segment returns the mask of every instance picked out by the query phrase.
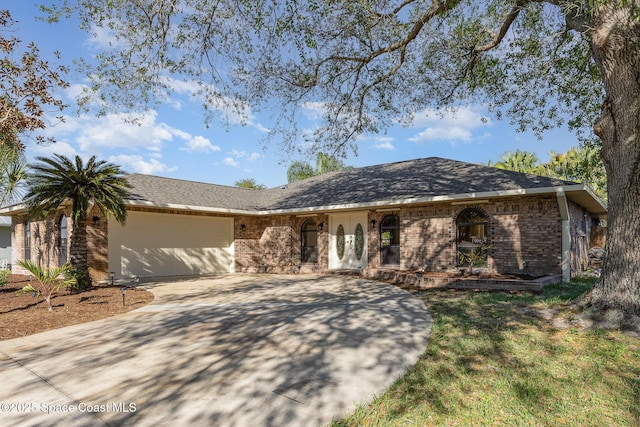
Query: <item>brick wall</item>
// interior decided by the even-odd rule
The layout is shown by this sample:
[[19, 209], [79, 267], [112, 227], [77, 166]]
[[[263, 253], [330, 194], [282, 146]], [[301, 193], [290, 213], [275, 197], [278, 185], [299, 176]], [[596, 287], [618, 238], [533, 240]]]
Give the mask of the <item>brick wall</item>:
[[[288, 273], [300, 272], [307, 273], [320, 271], [328, 269], [328, 219], [326, 215], [320, 214], [313, 217], [300, 217], [287, 215], [260, 217], [241, 216], [235, 218], [234, 226], [235, 242], [235, 268], [237, 272], [255, 272]], [[318, 224], [323, 223], [323, 230], [318, 230], [318, 263], [304, 263], [300, 262], [301, 226], [307, 219], [312, 219]]]
[[[556, 195], [514, 197], [492, 200], [488, 203], [470, 204], [432, 203], [389, 211], [369, 210], [367, 224], [368, 268], [380, 268], [380, 224], [385, 215], [396, 214], [400, 217], [401, 262], [399, 269], [406, 270], [444, 271], [457, 268], [456, 218], [464, 209], [475, 207], [485, 212], [488, 218], [487, 230], [489, 249], [487, 267], [490, 271], [536, 275], [560, 273], [561, 225]], [[266, 272], [281, 273], [322, 271], [328, 269], [328, 218], [327, 214], [319, 214], [312, 217], [288, 215], [256, 216], [234, 216], [234, 231], [235, 272]], [[96, 209], [88, 217], [88, 256], [90, 272], [94, 280], [106, 280], [108, 272], [108, 249], [107, 222]], [[57, 265], [59, 257], [58, 242], [58, 214], [53, 220], [32, 222], [32, 259], [44, 265]], [[589, 227], [583, 209], [574, 204], [570, 204], [572, 231], [572, 270], [577, 271], [581, 268], [588, 247], [583, 242], [582, 230]], [[318, 232], [318, 263], [300, 263], [300, 232], [302, 223], [311, 218], [324, 229]], [[21, 272], [15, 264], [15, 260], [24, 258], [24, 232], [25, 218], [14, 217], [12, 226], [13, 258], [12, 262], [15, 272]], [[374, 229], [369, 226], [371, 219], [377, 221]], [[69, 220], [69, 240], [73, 230]], [[178, 211], [161, 211], [167, 213], [184, 214]], [[93, 216], [97, 219], [94, 227]]]
[[502, 273], [513, 273], [533, 275], [557, 274], [561, 273], [561, 220], [556, 196], [527, 196], [501, 199], [486, 206], [490, 215], [489, 232], [490, 254], [495, 270]]
[[235, 268], [237, 272], [279, 272], [284, 270], [288, 267], [292, 267], [292, 233], [289, 216], [271, 217], [251, 217], [243, 216], [235, 219], [234, 227], [235, 241]]
[[455, 219], [451, 204], [431, 204], [419, 207], [404, 209], [400, 212], [401, 226], [401, 269], [408, 270], [441, 271], [447, 270], [455, 267], [457, 258], [455, 241], [456, 237]]
[[94, 281], [104, 281], [108, 279], [108, 222], [99, 209], [93, 209], [88, 218], [87, 227], [87, 257], [90, 275]]
[[[36, 220], [30, 221], [31, 237], [31, 260], [44, 267], [58, 267], [60, 262], [60, 250], [59, 246], [60, 232], [59, 222], [62, 214], [66, 214], [67, 226], [67, 262], [70, 258], [70, 242], [73, 231], [73, 226], [70, 216], [70, 209], [59, 211], [53, 216], [44, 220]], [[87, 228], [89, 272], [93, 280], [103, 280], [107, 278], [108, 261], [107, 228], [107, 223], [98, 209], [94, 208], [88, 216]], [[12, 220], [12, 272], [19, 274], [28, 274], [28, 272], [17, 265], [17, 261], [25, 258], [25, 232], [27, 221], [26, 216], [14, 216]], [[95, 226], [93, 217], [98, 218]]]
[[376, 219], [376, 230], [369, 230], [369, 268], [379, 268], [379, 225], [384, 216], [390, 214], [398, 214], [401, 222], [401, 263], [399, 268], [405, 270], [444, 271], [457, 268], [458, 264], [456, 242], [456, 217], [465, 209], [474, 207], [486, 213], [488, 218], [487, 231], [489, 248], [487, 270], [504, 273], [538, 275], [560, 273], [561, 233], [560, 217], [556, 197], [552, 196], [524, 196], [493, 200], [489, 203], [453, 205], [449, 203], [434, 203], [382, 212], [369, 211], [369, 220]]
[[[30, 221], [30, 260], [44, 267], [58, 267], [60, 258], [59, 241], [60, 236], [59, 225], [60, 218], [63, 212], [62, 211], [51, 218], [44, 220]], [[29, 244], [25, 239], [26, 228], [28, 220], [25, 216], [12, 217], [12, 272], [18, 274], [29, 274], [28, 272], [17, 265], [17, 261], [26, 259], [26, 249]], [[67, 242], [67, 254], [69, 246], [69, 239]], [[71, 225], [69, 220], [69, 232], [71, 229]]]

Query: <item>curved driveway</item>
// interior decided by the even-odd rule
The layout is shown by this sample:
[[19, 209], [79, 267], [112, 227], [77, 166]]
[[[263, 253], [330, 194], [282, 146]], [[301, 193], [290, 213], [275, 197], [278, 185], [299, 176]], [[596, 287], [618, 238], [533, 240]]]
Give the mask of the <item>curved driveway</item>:
[[341, 276], [286, 275], [242, 275], [238, 274], [151, 284], [146, 284], [156, 296], [153, 303], [138, 310], [104, 320], [73, 326], [0, 343], [0, 425], [129, 426], [304, 426], [323, 425], [352, 412], [357, 402], [365, 402], [382, 393], [415, 362], [426, 347], [432, 321], [423, 303], [408, 293], [388, 284]]

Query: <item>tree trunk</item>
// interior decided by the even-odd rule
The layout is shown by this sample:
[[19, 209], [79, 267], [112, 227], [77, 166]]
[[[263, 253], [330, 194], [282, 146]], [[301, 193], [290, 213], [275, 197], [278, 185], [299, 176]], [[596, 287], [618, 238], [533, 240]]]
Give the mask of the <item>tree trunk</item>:
[[86, 217], [81, 217], [73, 227], [70, 239], [70, 266], [81, 272], [88, 272], [87, 247], [87, 233], [86, 224], [87, 220]]
[[638, 328], [640, 316], [640, 22], [632, 10], [638, 11], [640, 0], [630, 0], [623, 6], [615, 2], [597, 2], [591, 24], [590, 41], [593, 57], [601, 71], [607, 97], [604, 102], [601, 116], [593, 129], [603, 142], [602, 155], [607, 174], [608, 198], [607, 238], [602, 273], [595, 287], [582, 300], [586, 315], [606, 328]]

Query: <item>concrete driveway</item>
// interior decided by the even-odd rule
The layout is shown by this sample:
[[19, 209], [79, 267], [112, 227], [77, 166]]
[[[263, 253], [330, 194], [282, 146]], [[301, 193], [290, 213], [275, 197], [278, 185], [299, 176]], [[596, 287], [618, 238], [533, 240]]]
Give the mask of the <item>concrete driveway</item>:
[[133, 312], [103, 320], [46, 332], [23, 338], [0, 342], [0, 425], [40, 426], [53, 425], [78, 426], [303, 426], [324, 425], [353, 411], [357, 402], [365, 402], [382, 393], [415, 362], [426, 347], [432, 320], [421, 301], [392, 285], [342, 276], [224, 275], [215, 277], [141, 285], [149, 287], [156, 297], [153, 303]]

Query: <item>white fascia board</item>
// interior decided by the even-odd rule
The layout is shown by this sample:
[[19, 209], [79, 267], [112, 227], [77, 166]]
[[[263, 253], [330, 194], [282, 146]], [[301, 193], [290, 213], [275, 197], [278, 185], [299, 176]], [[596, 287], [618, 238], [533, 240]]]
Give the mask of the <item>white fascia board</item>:
[[172, 209], [189, 211], [193, 211], [215, 213], [228, 214], [251, 215], [255, 215], [261, 213], [252, 210], [232, 209], [200, 206], [173, 204], [168, 203], [164, 204], [160, 204], [151, 202], [141, 202], [124, 202], [127, 207], [155, 208], [166, 209]]
[[20, 213], [26, 210], [26, 204], [22, 203], [23, 204], [19, 204], [0, 208], [0, 215], [9, 216]]
[[466, 200], [472, 201], [476, 199], [480, 200], [490, 198], [525, 195], [546, 194], [556, 194], [560, 192], [585, 190], [585, 187], [581, 184], [563, 186], [526, 189], [521, 189], [472, 193], [463, 193], [450, 195], [423, 197], [416, 197], [404, 199], [390, 200], [385, 200], [373, 202], [359, 203], [338, 205], [318, 206], [300, 209], [288, 209], [261, 211], [253, 213], [259, 215], [286, 214], [301, 213], [319, 211], [336, 211], [379, 208], [395, 206], [399, 207], [405, 205]]
[[604, 210], [608, 210], [608, 203], [597, 195], [595, 193], [588, 185], [584, 184], [582, 189], [588, 193]]

